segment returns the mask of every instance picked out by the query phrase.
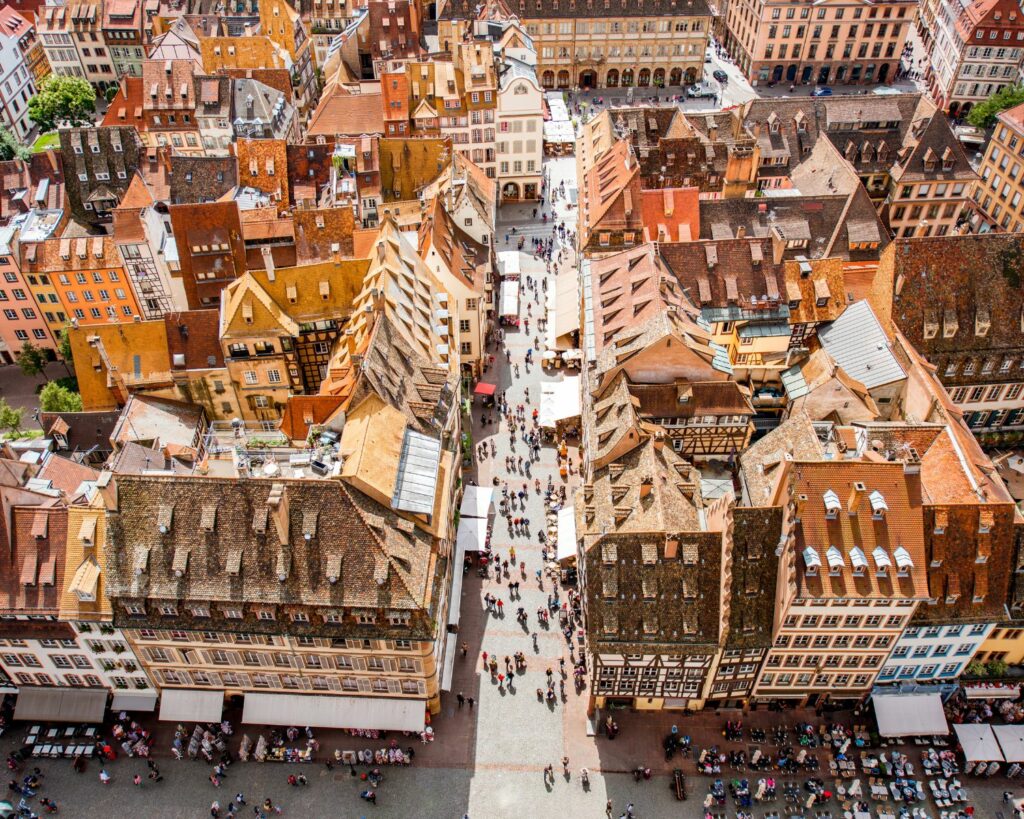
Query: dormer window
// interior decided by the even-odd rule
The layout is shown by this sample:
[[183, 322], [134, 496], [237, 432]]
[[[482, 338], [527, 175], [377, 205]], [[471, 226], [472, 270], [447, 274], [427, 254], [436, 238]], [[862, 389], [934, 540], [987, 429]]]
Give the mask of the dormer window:
[[811, 547], [806, 547], [803, 552], [803, 557], [806, 569], [807, 576], [816, 576], [821, 565], [821, 561], [820, 557], [815, 549]]
[[885, 576], [892, 564], [890, 557], [882, 547], [876, 547], [873, 551], [872, 556], [876, 565], [877, 573], [879, 577]]
[[907, 549], [902, 546], [898, 546], [894, 551], [893, 555], [896, 563], [898, 576], [903, 577], [907, 577], [914, 564], [912, 559]]
[[872, 520], [880, 520], [884, 519], [885, 515], [888, 511], [888, 507], [884, 497], [877, 489], [870, 493], [869, 498], [872, 510]]
[[841, 504], [838, 495], [832, 490], [828, 490], [822, 495], [826, 513], [826, 519], [835, 521], [841, 509]]
[[830, 571], [830, 575], [835, 576], [840, 575], [845, 563], [842, 553], [835, 545], [829, 547], [826, 553], [826, 557]]
[[860, 547], [854, 547], [850, 552], [850, 558], [854, 576], [859, 577], [863, 576], [868, 565], [866, 556]]

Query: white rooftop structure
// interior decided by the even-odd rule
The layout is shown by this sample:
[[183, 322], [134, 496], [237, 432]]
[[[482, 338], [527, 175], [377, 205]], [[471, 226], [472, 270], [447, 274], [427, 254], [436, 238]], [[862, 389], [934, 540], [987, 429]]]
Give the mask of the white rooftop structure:
[[861, 382], [869, 389], [905, 379], [906, 374], [894, 355], [887, 336], [867, 301], [863, 300], [850, 306], [832, 323], [818, 332], [818, 337], [828, 354], [853, 378]]

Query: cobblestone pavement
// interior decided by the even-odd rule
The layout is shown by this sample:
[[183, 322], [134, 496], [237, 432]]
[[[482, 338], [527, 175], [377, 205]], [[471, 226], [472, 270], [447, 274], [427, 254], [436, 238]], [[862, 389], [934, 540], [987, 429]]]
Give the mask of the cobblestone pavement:
[[[704, 817], [703, 800], [711, 780], [697, 776], [691, 760], [665, 761], [660, 742], [674, 722], [698, 749], [721, 742], [723, 720], [739, 714], [616, 713], [621, 732], [615, 741], [587, 736], [586, 691], [577, 696], [569, 679], [564, 697], [552, 706], [538, 702], [535, 690], [544, 687], [548, 666], [558, 675], [558, 657], [568, 657], [566, 642], [556, 627], [549, 631], [537, 628], [536, 609], [545, 604], [552, 587], [539, 588], [534, 576], [541, 560], [535, 532], [543, 523], [542, 498], [532, 489], [535, 475], [545, 484], [550, 473], [558, 485], [555, 451], [546, 446], [528, 474], [507, 474], [503, 461], [510, 452], [508, 433], [494, 425], [482, 426], [477, 410], [473, 428], [475, 442], [494, 440], [498, 454], [479, 463], [476, 482], [487, 486], [496, 474], [512, 486], [529, 483], [525, 512], [514, 513], [531, 519], [531, 537], [510, 537], [503, 518], [496, 521], [492, 544], [504, 557], [514, 544], [517, 562], [525, 561], [527, 580], [520, 578], [521, 602], [510, 600], [507, 584], [468, 573], [463, 586], [460, 638], [468, 644], [468, 657], [456, 660], [452, 691], [442, 698], [442, 713], [432, 720], [437, 739], [429, 745], [415, 743], [415, 765], [399, 769], [385, 768], [375, 807], [358, 799], [366, 783], [342, 766], [235, 763], [219, 789], [208, 783], [209, 767], [203, 763], [169, 760], [167, 733], [174, 727], [162, 722], [155, 754], [165, 781], [152, 784], [143, 761], [122, 758], [108, 766], [114, 781], [104, 787], [97, 778], [101, 765], [93, 760], [84, 774], [73, 774], [69, 761], [39, 761], [46, 784], [41, 794], [57, 800], [65, 817], [207, 818], [215, 798], [224, 809], [239, 790], [252, 806], [269, 797], [290, 817], [440, 817], [444, 819], [527, 819], [531, 817], [604, 817], [606, 800], [611, 799], [615, 819], [633, 802], [635, 817]], [[523, 367], [523, 357], [536, 332], [537, 303], [534, 299], [530, 332], [509, 332], [506, 340], [521, 374], [514, 378], [501, 354], [486, 378], [508, 392], [510, 405], [522, 402], [526, 386], [536, 403], [543, 380], [563, 378], [563, 373]], [[514, 248], [513, 224], [517, 235], [548, 236], [551, 229], [532, 216], [532, 204], [503, 208], [497, 250]], [[483, 671], [482, 650], [502, 658], [518, 650], [527, 654], [528, 671], [511, 686], [502, 686]], [[987, 782], [965, 781], [980, 817], [1011, 819], [1000, 800], [1006, 781], [998, 777]], [[356, 749], [384, 744], [321, 730], [321, 758], [331, 758], [335, 748]], [[753, 726], [815, 719], [813, 714], [755, 712], [742, 718]], [[549, 161], [552, 183], [575, 187], [573, 158]], [[684, 770], [691, 796], [688, 802], [677, 802], [670, 788], [670, 773], [677, 766]], [[481, 600], [488, 591], [504, 599], [504, 617], [487, 614]], [[652, 767], [653, 779], [636, 784], [629, 772], [640, 764]], [[762, 819], [768, 810], [794, 816], [782, 802], [753, 809], [752, 816]], [[19, 745], [22, 733], [17, 730], [0, 739], [3, 753]], [[515, 610], [521, 604], [531, 616], [527, 631], [516, 622]], [[288, 787], [288, 773], [307, 775], [308, 786]], [[562, 201], [557, 218], [574, 222], [575, 209], [566, 210]], [[590, 788], [583, 789], [578, 772], [585, 766], [590, 770]], [[458, 707], [456, 693], [475, 699], [475, 707]], [[545, 783], [542, 770], [550, 763], [556, 772], [554, 782]], [[561, 775], [561, 756], [569, 756], [570, 777]], [[731, 803], [717, 815], [735, 818], [736, 808]], [[131, 783], [135, 772], [144, 777], [139, 788]], [[515, 456], [526, 453], [522, 441], [515, 444]], [[244, 730], [254, 738], [260, 731], [247, 725]], [[528, 635], [538, 633], [536, 652]], [[523, 296], [524, 315], [531, 297]], [[238, 815], [253, 816], [251, 806]], [[842, 815], [833, 802], [832, 816]], [[722, 778], [741, 776], [730, 770]], [[503, 241], [507, 224], [511, 240]]]

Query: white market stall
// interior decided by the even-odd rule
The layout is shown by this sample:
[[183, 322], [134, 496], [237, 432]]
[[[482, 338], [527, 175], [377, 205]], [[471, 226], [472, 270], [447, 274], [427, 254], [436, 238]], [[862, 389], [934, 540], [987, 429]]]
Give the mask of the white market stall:
[[501, 282], [500, 293], [500, 315], [503, 317], [518, 318], [519, 314], [519, 281], [516, 279], [506, 279]]
[[954, 730], [967, 762], [1002, 762], [1004, 757], [991, 725], [982, 724], [954, 724]]
[[486, 541], [488, 520], [483, 518], [461, 518], [459, 525], [456, 540], [457, 553], [477, 552], [485, 549]]
[[1016, 699], [1020, 692], [1020, 684], [995, 683], [973, 683], [962, 686], [967, 699]]
[[554, 429], [560, 421], [568, 421], [575, 418], [579, 418], [581, 411], [579, 376], [569, 376], [558, 382], [546, 382], [541, 384], [541, 397], [538, 422], [542, 428]]
[[949, 731], [940, 695], [936, 693], [926, 694], [873, 694], [872, 699], [880, 735], [884, 737], [925, 736], [945, 735]]
[[577, 544], [575, 515], [573, 505], [559, 509], [557, 519], [557, 543], [556, 558], [560, 564], [564, 561], [577, 559]]
[[547, 349], [552, 350], [570, 350], [575, 346], [571, 335], [580, 329], [580, 309], [579, 280], [575, 268], [561, 272], [556, 276], [554, 288], [549, 288], [546, 303], [548, 321], [545, 338]]
[[299, 725], [327, 728], [408, 731], [423, 732], [425, 724], [425, 701], [418, 699], [325, 695], [259, 693], [250, 691], [245, 694], [242, 720], [243, 724], [288, 726]]
[[460, 507], [460, 518], [487, 518], [490, 513], [494, 490], [490, 487], [466, 486]]
[[519, 251], [512, 250], [508, 251], [498, 251], [497, 256], [498, 271], [502, 278], [517, 278], [521, 276], [539, 276], [545, 272], [545, 264], [535, 256]]
[[992, 728], [1006, 762], [1013, 763], [1024, 763], [1024, 725], [1015, 724], [1013, 725], [994, 725]]

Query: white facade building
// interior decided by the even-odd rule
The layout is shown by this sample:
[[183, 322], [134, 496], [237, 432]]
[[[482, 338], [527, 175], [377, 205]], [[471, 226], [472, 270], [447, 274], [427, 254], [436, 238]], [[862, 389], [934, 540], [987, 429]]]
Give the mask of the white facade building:
[[34, 81], [17, 39], [0, 32], [0, 113], [3, 123], [17, 140], [25, 143], [34, 125], [28, 117], [28, 101], [36, 92]]
[[498, 119], [497, 152], [499, 193], [502, 201], [513, 200], [537, 200], [541, 194], [543, 147], [543, 93], [533, 67], [513, 58], [506, 57], [499, 69]]
[[958, 625], [938, 625], [906, 628], [897, 640], [877, 679], [877, 684], [928, 684], [951, 683], [960, 675], [994, 628], [994, 624], [962, 624]]

